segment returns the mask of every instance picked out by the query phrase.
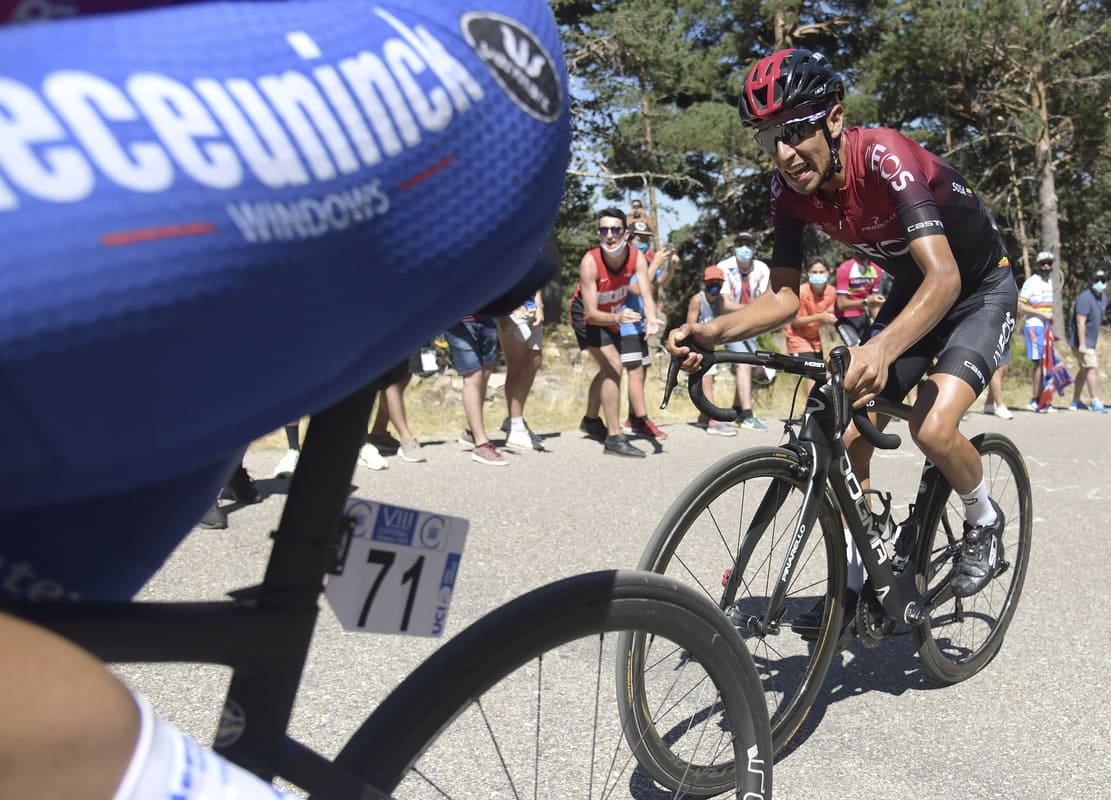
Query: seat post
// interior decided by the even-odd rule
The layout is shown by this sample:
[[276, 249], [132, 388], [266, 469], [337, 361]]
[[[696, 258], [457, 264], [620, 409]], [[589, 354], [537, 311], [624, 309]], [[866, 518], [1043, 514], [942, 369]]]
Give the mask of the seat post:
[[340, 540], [342, 519], [359, 450], [364, 442], [370, 415], [378, 386], [371, 383], [311, 418], [306, 437], [278, 528], [272, 535], [275, 541], [263, 583], [259, 603], [264, 606], [298, 604], [308, 599], [304, 593], [319, 595], [325, 574], [333, 567]]

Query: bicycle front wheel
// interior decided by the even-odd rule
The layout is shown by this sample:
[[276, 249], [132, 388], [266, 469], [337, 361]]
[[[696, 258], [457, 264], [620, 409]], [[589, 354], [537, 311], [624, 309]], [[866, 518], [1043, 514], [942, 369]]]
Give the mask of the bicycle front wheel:
[[[604, 572], [577, 576], [540, 588], [495, 610], [448, 642], [398, 686], [351, 739], [336, 762], [394, 797], [589, 797], [649, 796], [688, 797], [733, 792], [739, 797], [771, 797], [771, 737], [752, 661], [722, 613], [691, 590], [661, 576], [634, 572]], [[633, 662], [651, 676], [637, 693], [629, 693], [625, 676]], [[617, 692], [612, 673], [617, 664]]]
[[[980, 453], [989, 494], [1005, 515], [1005, 525], [1001, 539], [1002, 552], [996, 574], [983, 590], [969, 598], [957, 598], [946, 588], [924, 623], [913, 628], [913, 634], [924, 668], [939, 681], [951, 684], [967, 679], [987, 665], [998, 652], [1019, 600], [1028, 564], [1032, 539], [1032, 503], [1029, 477], [1020, 452], [1007, 437], [989, 432], [971, 440]], [[958, 555], [963, 536], [963, 507], [959, 497], [946, 484], [939, 487], [925, 516], [917, 554], [919, 588], [929, 590], [946, 578]]]
[[[796, 545], [794, 539], [808, 485], [808, 473], [795, 452], [782, 448], [755, 448], [731, 455], [710, 466], [675, 500], [657, 527], [639, 565], [641, 569], [669, 575], [696, 588], [720, 608], [730, 610], [735, 618], [753, 621], [737, 628], [753, 656], [770, 720], [774, 747], [778, 753], [799, 728], [812, 706], [838, 644], [845, 582], [846, 558], [842, 526], [828, 493], [823, 492], [816, 526]], [[779, 619], [768, 619], [769, 598], [790, 557], [794, 572]], [[792, 631], [792, 621], [824, 603], [816, 638], [805, 639]]]

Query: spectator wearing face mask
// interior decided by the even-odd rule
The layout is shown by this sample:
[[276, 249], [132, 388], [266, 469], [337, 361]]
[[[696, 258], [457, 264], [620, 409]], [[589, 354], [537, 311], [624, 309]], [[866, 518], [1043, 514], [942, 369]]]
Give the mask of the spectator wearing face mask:
[[[1028, 410], [1038, 413], [1038, 401], [1043, 389], [1043, 359], [1046, 342], [1046, 333], [1049, 329], [1053, 318], [1053, 287], [1051, 277], [1054, 260], [1053, 252], [1041, 251], [1036, 255], [1036, 271], [1023, 284], [1018, 295], [1018, 311], [1026, 316], [1024, 327], [1027, 357], [1033, 363], [1032, 386], [1032, 398], [1028, 406]], [[1047, 405], [1045, 412], [1055, 411], [1052, 405]]]
[[[814, 258], [808, 263], [805, 274], [806, 281], [801, 285], [799, 295], [799, 310], [794, 320], [785, 327], [787, 350], [789, 354], [822, 360], [823, 354], [821, 331], [822, 326], [834, 326], [837, 320], [834, 310], [837, 297], [836, 289], [829, 284], [829, 269], [821, 258]], [[807, 380], [807, 395], [815, 383], [812, 379]]]
[[[703, 289], [689, 299], [686, 321], [690, 324], [706, 322], [726, 312], [738, 309], [739, 305], [732, 302], [723, 292], [725, 276], [722, 270], [717, 266], [709, 266], [704, 270]], [[704, 415], [699, 415], [698, 424], [705, 427], [707, 435], [734, 436], [738, 433], [736, 427], [728, 423], [712, 420]], [[714, 374], [717, 369], [716, 364], [702, 379], [702, 388], [705, 396], [710, 402], [714, 402], [713, 383]]]
[[649, 215], [643, 205], [642, 201], [638, 198], [634, 198], [630, 203], [630, 210], [627, 216], [630, 229], [638, 222], [644, 222], [648, 227], [652, 236], [656, 236], [657, 228], [655, 219]]
[[[752, 233], [745, 231], [735, 236], [733, 254], [717, 264], [725, 276], [723, 293], [734, 303], [743, 307], [767, 290], [770, 277], [770, 269], [766, 263], [755, 258], [754, 249], [756, 241]], [[733, 407], [738, 413], [741, 429], [767, 432], [767, 426], [753, 413], [751, 390], [753, 369], [751, 365], [739, 364], [735, 366], [735, 389]], [[754, 337], [742, 341], [725, 343], [727, 349], [740, 352], [756, 352], [758, 340]]]
[[[1077, 296], [1069, 322], [1068, 331], [1069, 343], [1079, 366], [1074, 385], [1074, 397], [1069, 410], [1090, 410], [1100, 413], [1107, 413], [1107, 409], [1099, 398], [1098, 379], [1098, 360], [1096, 348], [1099, 333], [1108, 302], [1106, 292], [1106, 271], [1099, 268], [1093, 275], [1091, 287]], [[1087, 405], [1080, 400], [1083, 388], [1088, 390], [1090, 401]]]

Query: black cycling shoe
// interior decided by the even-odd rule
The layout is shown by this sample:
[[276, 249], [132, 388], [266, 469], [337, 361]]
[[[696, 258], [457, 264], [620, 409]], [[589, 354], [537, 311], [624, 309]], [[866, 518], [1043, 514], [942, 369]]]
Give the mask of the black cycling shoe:
[[612, 436], [606, 436], [604, 442], [604, 454], [608, 454], [633, 457], [646, 457], [646, 453], [633, 445], [628, 440], [624, 435], [619, 434]]
[[591, 418], [584, 416], [580, 424], [579, 428], [582, 433], [586, 434], [587, 438], [602, 442], [606, 441], [608, 432], [605, 424], [600, 417]]
[[1000, 562], [1003, 558], [1003, 548], [1001, 537], [1005, 524], [1004, 514], [995, 502], [990, 501], [997, 514], [997, 519], [991, 524], [972, 527], [965, 523], [964, 528], [964, 538], [957, 568], [957, 573], [951, 581], [951, 585], [954, 595], [959, 598], [969, 597], [981, 591], [992, 579]]
[[[805, 640], [810, 641], [816, 641], [820, 631], [820, 627], [825, 614], [825, 600], [823, 596], [809, 611], [799, 615], [790, 624], [791, 630]], [[840, 635], [844, 634], [854, 621], [859, 595], [856, 590], [846, 588], [843, 600], [843, 614]]]

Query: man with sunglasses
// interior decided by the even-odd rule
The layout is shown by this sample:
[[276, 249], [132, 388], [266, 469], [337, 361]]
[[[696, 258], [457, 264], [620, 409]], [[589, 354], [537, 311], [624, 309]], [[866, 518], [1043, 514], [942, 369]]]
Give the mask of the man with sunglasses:
[[[756, 335], [791, 321], [797, 311], [804, 228], [810, 224], [876, 261], [895, 278], [891, 294], [877, 316], [869, 341], [851, 349], [851, 363], [845, 382], [857, 408], [878, 395], [901, 401], [922, 378], [909, 427], [915, 442], [962, 497], [965, 511], [964, 542], [952, 591], [961, 598], [977, 593], [991, 580], [1002, 556], [999, 536], [1005, 524], [1003, 513], [988, 495], [979, 454], [958, 429], [959, 420], [988, 382], [1008, 343], [1016, 321], [1017, 291], [993, 218], [954, 167], [892, 129], [845, 127], [844, 81], [823, 55], [802, 49], [787, 49], [763, 58], [747, 72], [739, 100], [740, 116], [776, 169], [770, 188], [775, 235], [770, 289], [743, 309], [699, 325], [682, 326], [670, 336], [669, 349], [685, 357], [684, 366], [695, 369], [701, 357], [682, 345], [688, 337], [703, 348]], [[872, 447], [852, 429], [845, 436], [853, 466], [862, 482], [867, 480]], [[863, 577], [857, 569], [848, 586], [858, 588]]]
[[[605, 454], [644, 458], [645, 453], [630, 443], [622, 432], [619, 420], [620, 386], [622, 370], [621, 324], [644, 321], [647, 336], [656, 333], [659, 327], [656, 306], [650, 292], [642, 292], [643, 314], [626, 306], [630, 283], [634, 276], [639, 286], [649, 286], [647, 261], [640, 250], [629, 245], [626, 215], [620, 210], [609, 208], [599, 211], [598, 222], [599, 247], [586, 252], [580, 263], [580, 280], [571, 301], [570, 316], [581, 349], [588, 349], [600, 367], [588, 390], [587, 412], [579, 428], [590, 437], [603, 442]], [[604, 423], [598, 416], [600, 410], [605, 414]]]

